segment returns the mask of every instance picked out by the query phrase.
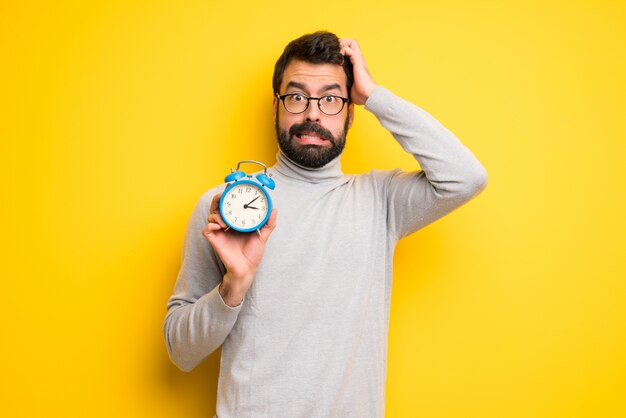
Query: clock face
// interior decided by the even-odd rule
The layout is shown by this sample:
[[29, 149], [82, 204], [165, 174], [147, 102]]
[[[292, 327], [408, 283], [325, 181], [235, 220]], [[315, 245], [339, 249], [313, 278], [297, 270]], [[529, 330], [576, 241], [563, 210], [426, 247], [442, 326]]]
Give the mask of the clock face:
[[267, 220], [271, 208], [271, 204], [268, 194], [262, 187], [250, 181], [245, 180], [235, 182], [224, 191], [220, 203], [220, 208], [222, 217], [229, 226], [237, 231], [246, 232], [254, 231], [264, 225]]

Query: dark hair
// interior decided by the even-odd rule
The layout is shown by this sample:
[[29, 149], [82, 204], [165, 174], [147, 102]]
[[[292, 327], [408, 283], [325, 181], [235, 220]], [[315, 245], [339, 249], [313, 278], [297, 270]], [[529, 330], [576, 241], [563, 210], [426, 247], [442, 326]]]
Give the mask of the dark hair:
[[276, 62], [273, 77], [273, 87], [274, 93], [279, 93], [280, 86], [282, 82], [284, 72], [289, 63], [293, 60], [299, 60], [314, 64], [334, 64], [342, 66], [346, 75], [347, 82], [348, 98], [349, 96], [353, 81], [353, 71], [351, 62], [342, 55], [338, 37], [334, 34], [326, 31], [318, 31], [314, 33], [304, 35], [290, 42], [285, 48], [282, 54]]

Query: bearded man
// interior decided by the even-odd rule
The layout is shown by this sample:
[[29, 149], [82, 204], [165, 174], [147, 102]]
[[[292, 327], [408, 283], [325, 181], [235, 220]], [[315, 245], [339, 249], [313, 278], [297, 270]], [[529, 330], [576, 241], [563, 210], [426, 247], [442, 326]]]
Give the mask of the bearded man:
[[[275, 207], [266, 225], [257, 233], [247, 234], [228, 229], [217, 209], [225, 184], [210, 190], [202, 196], [192, 215], [185, 238], [182, 264], [173, 293], [168, 301], [164, 332], [170, 358], [181, 370], [190, 371], [221, 345], [221, 361], [216, 411], [219, 418], [240, 417], [384, 417], [387, 344], [393, 253], [397, 241], [429, 224], [469, 201], [486, 187], [487, 175], [483, 166], [459, 140], [428, 113], [376, 84], [368, 71], [357, 41], [339, 38], [329, 32], [318, 32], [301, 37], [289, 43], [275, 65], [273, 110], [279, 148], [276, 164], [268, 170], [278, 186], [272, 194]], [[422, 167], [412, 172], [375, 170], [361, 175], [343, 174], [340, 161], [348, 130], [354, 121], [354, 106], [365, 106]]]

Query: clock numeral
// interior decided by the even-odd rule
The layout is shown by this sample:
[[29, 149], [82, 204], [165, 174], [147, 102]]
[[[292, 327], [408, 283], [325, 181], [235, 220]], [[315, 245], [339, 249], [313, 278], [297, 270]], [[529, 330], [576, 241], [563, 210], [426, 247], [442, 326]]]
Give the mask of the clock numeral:
[[243, 189], [241, 188], [239, 188], [238, 191], [239, 194], [242, 194], [243, 193]]
[[235, 199], [236, 198], [236, 194], [232, 193], [234, 194], [231, 194], [231, 199]]
[[242, 220], [242, 225], [246, 225], [246, 221], [244, 220]]
[[246, 193], [250, 193], [251, 191], [251, 187], [246, 187]]
[[229, 210], [228, 213], [230, 215], [232, 215], [232, 210]]

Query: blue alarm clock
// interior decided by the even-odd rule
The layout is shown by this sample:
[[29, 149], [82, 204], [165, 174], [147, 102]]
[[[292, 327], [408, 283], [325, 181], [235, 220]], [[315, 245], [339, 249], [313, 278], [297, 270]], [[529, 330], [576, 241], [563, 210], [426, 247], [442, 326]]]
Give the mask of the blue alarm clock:
[[[261, 228], [268, 221], [272, 208], [272, 201], [268, 191], [275, 189], [275, 182], [267, 174], [267, 166], [257, 161], [251, 160], [243, 160], [238, 163], [237, 168], [225, 177], [225, 182], [230, 183], [223, 192], [219, 204], [220, 214], [227, 226], [239, 232], [254, 232]], [[239, 169], [242, 163], [251, 163], [260, 165], [264, 168], [264, 172], [256, 175], [254, 178]]]

